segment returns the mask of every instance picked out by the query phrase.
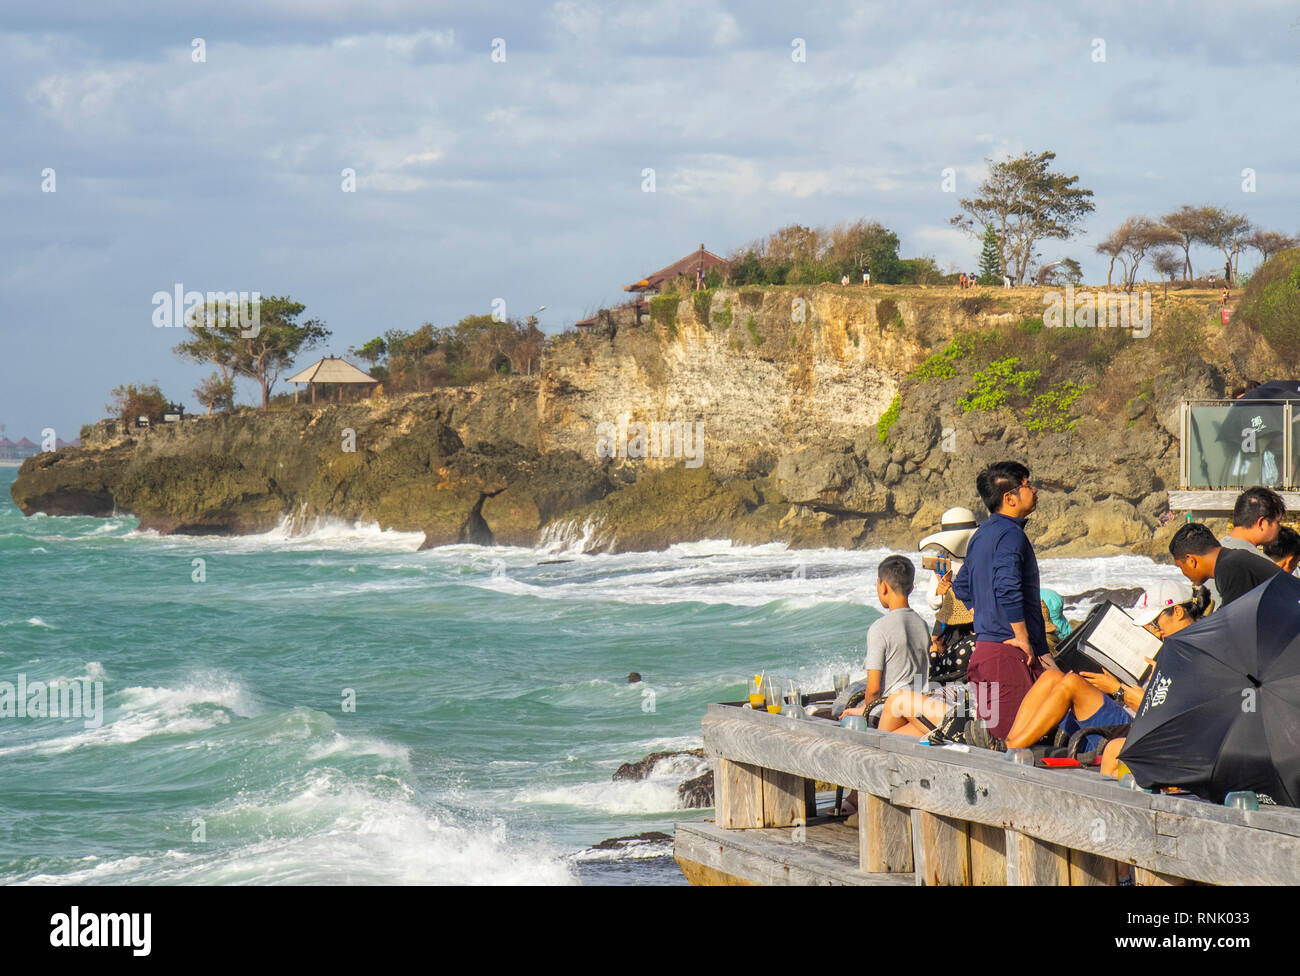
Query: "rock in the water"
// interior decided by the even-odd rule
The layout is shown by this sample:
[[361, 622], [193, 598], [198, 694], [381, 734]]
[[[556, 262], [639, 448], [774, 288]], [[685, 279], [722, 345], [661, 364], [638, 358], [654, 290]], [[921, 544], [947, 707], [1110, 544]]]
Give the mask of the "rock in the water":
[[639, 846], [643, 844], [669, 842], [673, 840], [671, 836], [660, 831], [648, 831], [640, 834], [606, 839], [593, 846], [594, 850], [619, 850], [632, 846]]
[[1082, 603], [1098, 604], [1104, 601], [1110, 601], [1123, 608], [1132, 607], [1145, 590], [1141, 587], [1134, 587], [1115, 589], [1097, 587], [1076, 595], [1063, 597], [1063, 603], [1067, 606], [1076, 606]]
[[683, 808], [692, 809], [708, 808], [714, 806], [714, 773], [711, 769], [699, 776], [684, 782], [678, 787], [678, 798]]
[[624, 763], [614, 772], [612, 779], [617, 780], [628, 780], [637, 781], [646, 779], [658, 763], [664, 760], [680, 756], [690, 756], [704, 759], [703, 748], [685, 751], [666, 751], [651, 753], [635, 763]]

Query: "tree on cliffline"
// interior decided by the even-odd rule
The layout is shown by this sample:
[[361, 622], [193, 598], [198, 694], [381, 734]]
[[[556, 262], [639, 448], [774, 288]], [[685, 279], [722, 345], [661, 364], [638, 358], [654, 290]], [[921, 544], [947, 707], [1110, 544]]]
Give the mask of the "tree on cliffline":
[[997, 285], [1002, 283], [1003, 270], [997, 232], [990, 224], [985, 230], [979, 264], [978, 283], [982, 285]]
[[271, 296], [262, 299], [255, 307], [253, 327], [234, 325], [219, 307], [206, 306], [189, 327], [192, 336], [175, 347], [176, 354], [193, 362], [212, 364], [218, 368], [217, 380], [232, 384], [235, 375], [246, 376], [259, 384], [262, 392], [262, 408], [269, 406], [270, 392], [282, 371], [290, 365], [298, 354], [314, 347], [331, 334], [319, 320], [311, 319], [298, 323], [305, 306], [287, 297]]
[[1043, 239], [1067, 240], [1080, 230], [1083, 219], [1094, 210], [1091, 191], [1076, 186], [1079, 177], [1050, 172], [1049, 167], [1056, 155], [1050, 151], [1035, 155], [1029, 152], [997, 162], [989, 158], [990, 174], [979, 187], [977, 196], [959, 201], [963, 212], [949, 221], [976, 237], [982, 236], [984, 227], [993, 227], [998, 234], [1000, 262], [1017, 284], [1022, 282], [1031, 262], [1036, 257], [1035, 246]]

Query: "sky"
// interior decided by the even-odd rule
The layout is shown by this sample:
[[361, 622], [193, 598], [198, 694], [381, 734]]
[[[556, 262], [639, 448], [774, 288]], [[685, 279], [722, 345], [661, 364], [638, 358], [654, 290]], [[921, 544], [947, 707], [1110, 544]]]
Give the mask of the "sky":
[[[1129, 215], [1159, 216], [1185, 204], [1226, 206], [1269, 230], [1300, 233], [1300, 153], [1296, 153], [1300, 7], [1282, 2], [1032, 2], [931, 4], [652, 0], [643, 3], [345, 0], [48, 0], [0, 6], [0, 422], [14, 440], [51, 428], [65, 440], [101, 415], [116, 385], [158, 382], [167, 396], [199, 410], [192, 390], [208, 371], [172, 354], [183, 332], [153, 325], [153, 294], [176, 289], [291, 295], [334, 333], [324, 351], [339, 355], [388, 329], [448, 324], [495, 307], [522, 319], [541, 305], [540, 324], [550, 333], [625, 297], [621, 287], [705, 244], [722, 256], [784, 225], [876, 219], [899, 234], [902, 257], [932, 255], [943, 268], [975, 268], [980, 245], [948, 224], [987, 171], [987, 158], [1053, 150], [1056, 170], [1078, 176], [1097, 206], [1078, 239], [1044, 245], [1043, 260], [1074, 256], [1090, 283], [1106, 280], [1096, 243]], [[1216, 251], [1193, 252], [1197, 272], [1223, 267]], [[955, 192], [944, 192], [944, 170], [955, 174]]]

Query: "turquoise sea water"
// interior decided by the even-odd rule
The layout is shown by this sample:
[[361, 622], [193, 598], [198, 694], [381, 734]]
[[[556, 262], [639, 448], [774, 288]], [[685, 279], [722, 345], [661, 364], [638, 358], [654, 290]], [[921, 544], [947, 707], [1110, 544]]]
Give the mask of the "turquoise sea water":
[[[697, 747], [705, 704], [744, 696], [744, 676], [761, 669], [820, 688], [841, 668], [861, 675], [866, 628], [875, 617], [874, 569], [884, 552], [788, 552], [780, 545], [740, 548], [721, 541], [678, 546], [663, 553], [608, 555], [553, 549], [453, 547], [418, 553], [419, 536], [329, 523], [292, 538], [283, 530], [245, 539], [161, 537], [138, 531], [135, 518], [24, 518], [8, 497], [15, 469], [0, 468], [0, 682], [102, 681], [102, 724], [80, 717], [0, 717], [0, 755], [7, 787], [0, 795], [0, 881], [8, 883], [616, 883], [683, 883], [663, 843], [619, 855], [591, 848], [605, 838], [671, 829], [674, 821], [708, 814], [677, 809], [676, 786], [706, 767], [692, 760], [662, 765], [643, 783], [612, 782], [616, 766], [654, 751]], [[1146, 584], [1170, 573], [1144, 558], [1044, 561], [1044, 582], [1068, 594], [1093, 586]]]

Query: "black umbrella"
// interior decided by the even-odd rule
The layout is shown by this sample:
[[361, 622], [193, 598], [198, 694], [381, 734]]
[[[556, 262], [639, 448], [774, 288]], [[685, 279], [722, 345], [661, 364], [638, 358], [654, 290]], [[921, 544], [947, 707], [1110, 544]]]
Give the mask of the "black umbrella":
[[1165, 640], [1144, 697], [1120, 756], [1143, 788], [1177, 786], [1220, 803], [1231, 790], [1250, 790], [1267, 794], [1280, 804], [1300, 806], [1300, 579], [1280, 573], [1214, 613]]

